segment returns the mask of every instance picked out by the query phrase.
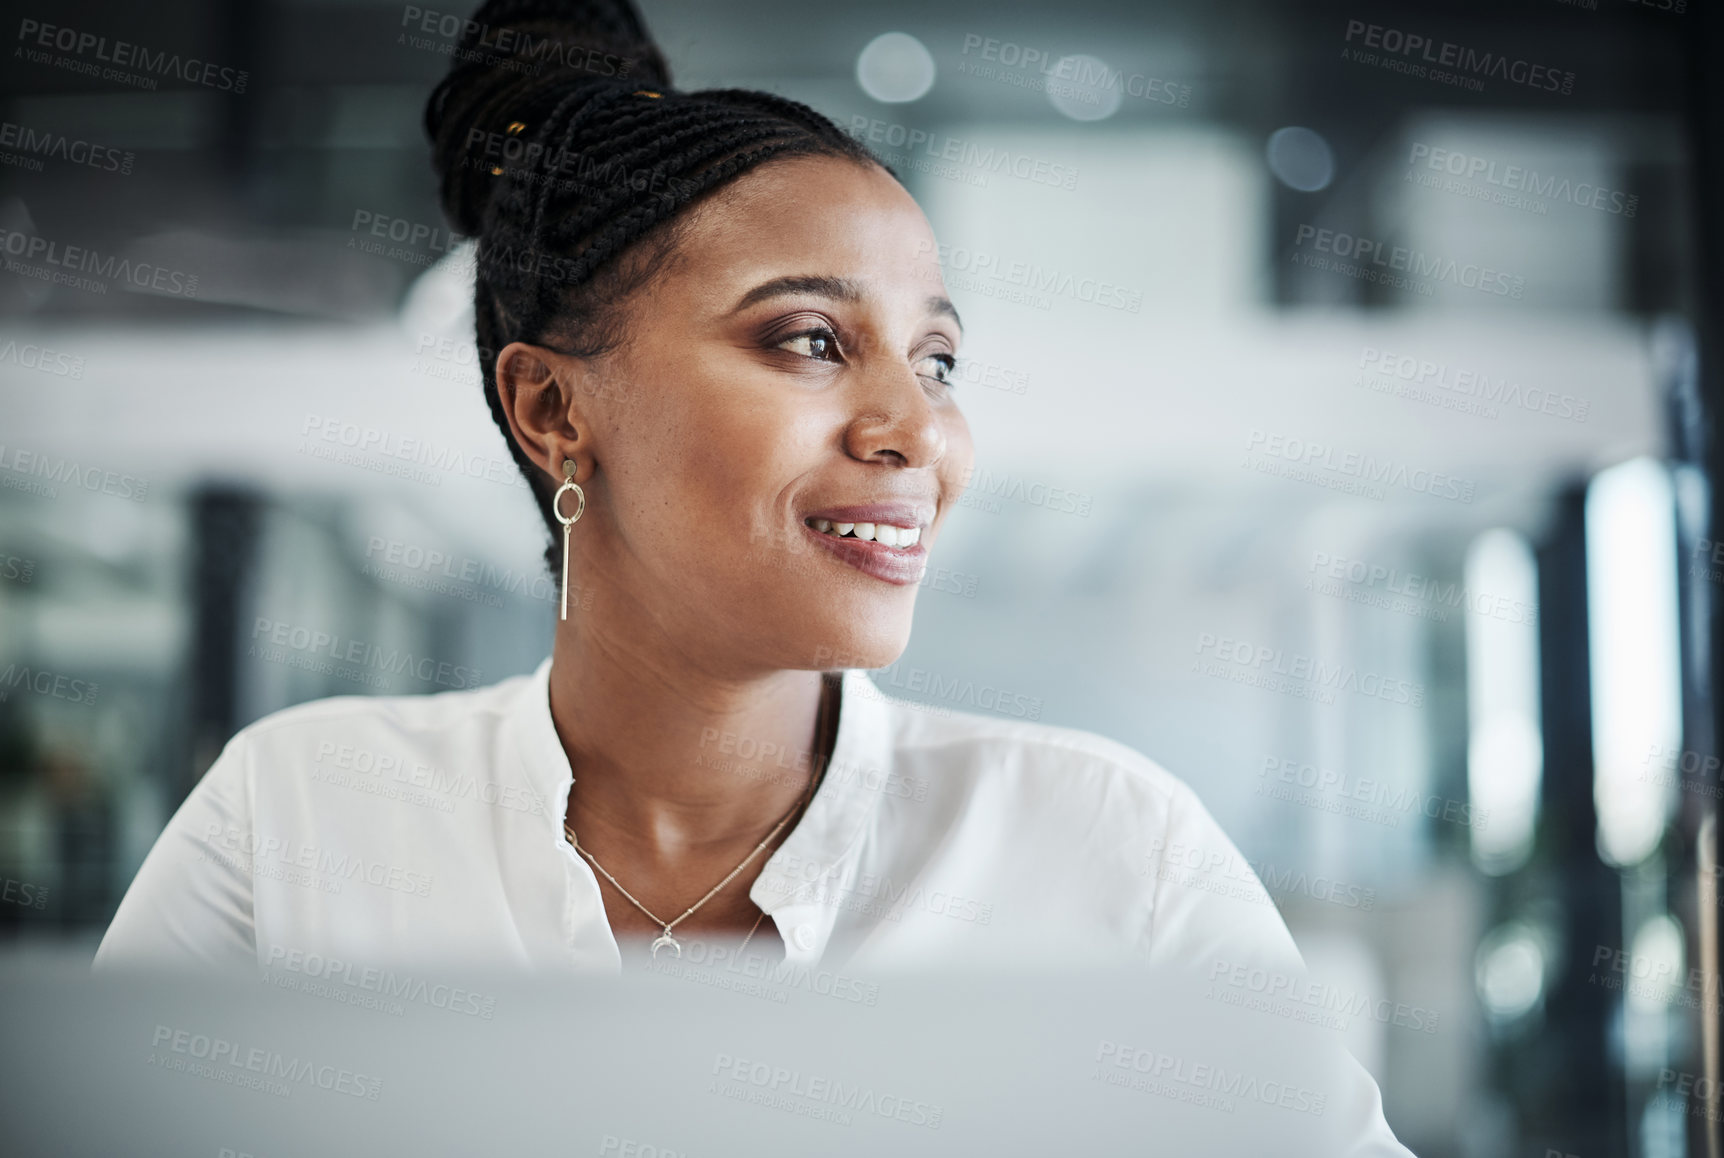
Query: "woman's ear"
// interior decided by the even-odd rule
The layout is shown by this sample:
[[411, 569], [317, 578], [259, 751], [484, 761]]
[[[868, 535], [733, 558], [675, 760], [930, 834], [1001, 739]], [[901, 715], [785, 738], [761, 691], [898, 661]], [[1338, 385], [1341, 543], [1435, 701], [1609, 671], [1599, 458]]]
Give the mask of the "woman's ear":
[[513, 436], [529, 458], [543, 469], [555, 484], [563, 480], [562, 465], [564, 458], [581, 459], [575, 450], [589, 451], [592, 432], [579, 404], [579, 392], [571, 386], [571, 376], [581, 373], [581, 366], [565, 366], [570, 356], [516, 340], [499, 351], [495, 371], [499, 398]]

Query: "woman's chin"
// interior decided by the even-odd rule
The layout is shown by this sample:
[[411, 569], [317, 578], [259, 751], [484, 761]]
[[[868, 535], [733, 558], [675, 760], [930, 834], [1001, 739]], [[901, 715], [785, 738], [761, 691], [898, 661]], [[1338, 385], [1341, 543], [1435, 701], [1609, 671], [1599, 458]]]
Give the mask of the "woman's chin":
[[894, 629], [896, 624], [886, 617], [874, 617], [867, 630], [855, 630], [855, 620], [849, 625], [851, 629], [825, 633], [808, 638], [799, 650], [809, 660], [799, 666], [820, 670], [859, 668], [872, 669], [889, 666], [901, 656], [909, 640], [909, 623], [906, 615], [901, 631]]

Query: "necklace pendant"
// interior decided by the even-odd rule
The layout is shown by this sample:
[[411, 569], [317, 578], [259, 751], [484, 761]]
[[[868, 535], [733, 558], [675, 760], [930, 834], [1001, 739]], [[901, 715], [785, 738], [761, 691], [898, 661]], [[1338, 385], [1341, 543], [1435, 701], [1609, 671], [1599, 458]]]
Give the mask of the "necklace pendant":
[[681, 953], [681, 945], [668, 930], [651, 943], [651, 956], [655, 961], [661, 948], [669, 948], [673, 950], [676, 958], [680, 959]]

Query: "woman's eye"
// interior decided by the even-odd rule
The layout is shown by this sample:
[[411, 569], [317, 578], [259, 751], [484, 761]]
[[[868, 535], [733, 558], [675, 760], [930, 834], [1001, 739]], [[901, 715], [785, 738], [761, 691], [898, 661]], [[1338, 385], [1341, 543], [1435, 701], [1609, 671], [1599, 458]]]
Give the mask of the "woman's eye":
[[789, 337], [782, 341], [779, 346], [806, 357], [822, 360], [838, 360], [839, 351], [836, 337], [830, 329], [816, 328]]
[[924, 365], [932, 364], [932, 370], [926, 374], [943, 384], [950, 385], [954, 384], [952, 377], [955, 372], [956, 358], [950, 354], [942, 353], [928, 356], [922, 360]]

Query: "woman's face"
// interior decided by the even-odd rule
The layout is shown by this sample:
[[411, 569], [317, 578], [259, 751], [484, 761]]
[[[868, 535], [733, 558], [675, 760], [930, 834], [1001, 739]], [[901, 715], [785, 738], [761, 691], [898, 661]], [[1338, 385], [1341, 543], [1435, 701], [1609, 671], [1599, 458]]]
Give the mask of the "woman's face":
[[[609, 389], [572, 389], [570, 412], [590, 503], [571, 540], [571, 581], [594, 588], [593, 629], [611, 634], [602, 620], [627, 607], [629, 632], [651, 625], [707, 669], [879, 667], [895, 661], [906, 644], [928, 553], [969, 476], [974, 447], [948, 375], [962, 333], [944, 290], [931, 227], [910, 195], [885, 171], [837, 158], [799, 158], [763, 166], [735, 181], [693, 212], [670, 264], [626, 306], [623, 344], [584, 370]], [[556, 371], [572, 381], [581, 373], [572, 358]]]

